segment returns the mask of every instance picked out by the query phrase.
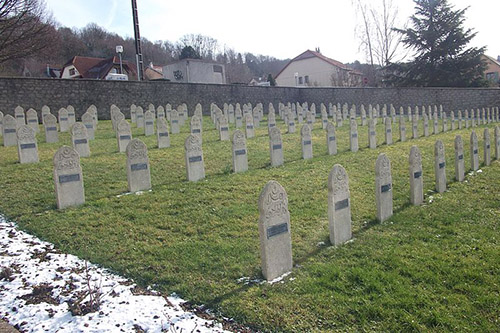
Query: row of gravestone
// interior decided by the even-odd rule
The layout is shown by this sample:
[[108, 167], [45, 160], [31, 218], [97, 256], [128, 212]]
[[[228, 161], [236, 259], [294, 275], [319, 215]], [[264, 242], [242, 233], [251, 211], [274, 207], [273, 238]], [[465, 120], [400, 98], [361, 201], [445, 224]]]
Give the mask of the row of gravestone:
[[[271, 181], [266, 184], [259, 197], [259, 231], [262, 274], [269, 282], [292, 271], [292, 250], [290, 220], [286, 190], [277, 181]], [[350, 193], [347, 173], [341, 165], [335, 164], [328, 177], [328, 205], [329, 237], [332, 245], [337, 246], [349, 241], [352, 237]], [[377, 220], [384, 221], [393, 216], [393, 189], [390, 159], [383, 153], [378, 156], [375, 166], [375, 192], [377, 212]], [[421, 205], [424, 199], [422, 157], [420, 151], [417, 146], [413, 146], [410, 151], [409, 158], [410, 202], [414, 205]], [[435, 142], [434, 156], [436, 191], [442, 194], [446, 189], [446, 162], [443, 142], [439, 140]], [[465, 177], [464, 154], [462, 137], [458, 135], [455, 139], [455, 177], [457, 181], [463, 181]], [[471, 134], [471, 169], [475, 171], [479, 168], [478, 147], [477, 137], [474, 130]], [[490, 165], [490, 142], [488, 129], [484, 131], [484, 165]], [[500, 160], [500, 128], [495, 126], [495, 159]]]

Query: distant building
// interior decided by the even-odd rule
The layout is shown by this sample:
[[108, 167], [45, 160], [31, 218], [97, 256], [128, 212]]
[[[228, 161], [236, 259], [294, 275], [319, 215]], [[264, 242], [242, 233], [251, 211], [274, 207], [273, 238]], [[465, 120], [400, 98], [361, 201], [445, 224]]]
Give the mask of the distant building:
[[266, 81], [268, 80], [263, 80], [263, 78], [261, 77], [255, 77], [257, 78], [252, 78], [248, 84], [250, 86], [270, 86], [270, 82]]
[[324, 56], [320, 53], [315, 51], [307, 50], [293, 59], [276, 75], [275, 79], [278, 86], [293, 86], [306, 87], [310, 86], [327, 87], [357, 87], [362, 86], [362, 73], [354, 70], [340, 62]]
[[107, 59], [99, 58], [75, 56], [62, 67], [60, 78], [75, 79], [83, 78], [88, 79], [115, 80], [126, 80], [137, 77], [134, 65], [133, 65], [127, 61], [122, 61], [123, 73], [120, 73], [120, 62], [119, 58], [115, 56]]
[[[486, 79], [490, 81], [493, 85], [498, 86], [500, 86], [500, 61], [486, 55], [483, 55], [482, 58], [486, 63], [487, 67], [485, 71], [485, 75]], [[500, 55], [499, 58], [500, 60]]]
[[163, 79], [163, 67], [161, 66], [155, 66], [151, 61], [149, 65], [149, 66], [145, 68], [144, 73], [145, 79], [148, 80], [154, 80]]
[[226, 84], [226, 78], [225, 67], [223, 64], [195, 59], [183, 59], [167, 65], [163, 67], [163, 77], [173, 82], [194, 83], [203, 83]]

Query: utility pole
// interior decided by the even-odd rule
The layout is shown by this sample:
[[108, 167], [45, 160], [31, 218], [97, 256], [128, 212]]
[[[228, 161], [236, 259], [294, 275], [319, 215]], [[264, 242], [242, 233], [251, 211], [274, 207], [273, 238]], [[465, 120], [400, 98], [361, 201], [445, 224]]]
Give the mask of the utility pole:
[[132, 12], [134, 28], [135, 45], [136, 51], [136, 57], [137, 71], [138, 81], [140, 81], [144, 80], [144, 74], [143, 76], [144, 71], [143, 64], [141, 44], [141, 40], [139, 28], [139, 26], [137, 4], [136, 0], [131, 0], [132, 4]]

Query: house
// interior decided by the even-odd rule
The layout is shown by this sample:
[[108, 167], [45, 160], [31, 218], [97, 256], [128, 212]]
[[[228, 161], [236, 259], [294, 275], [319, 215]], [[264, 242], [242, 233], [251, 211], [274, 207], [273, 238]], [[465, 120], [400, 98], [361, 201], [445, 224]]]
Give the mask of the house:
[[261, 77], [253, 77], [248, 84], [250, 86], [270, 86], [270, 82], [269, 82]]
[[328, 87], [336, 86], [345, 87], [355, 87], [362, 86], [362, 78], [363, 74], [350, 68], [342, 63], [333, 59], [327, 57], [316, 51], [307, 50], [293, 59], [276, 75], [275, 79], [278, 86], [292, 86], [305, 87], [309, 86]]
[[197, 59], [183, 59], [167, 65], [163, 67], [163, 77], [173, 82], [194, 83], [203, 83], [226, 84], [226, 76], [225, 67], [223, 64]]
[[115, 56], [106, 59], [102, 58], [87, 57], [75, 56], [62, 67], [60, 78], [75, 79], [83, 78], [86, 79], [126, 80], [137, 77], [135, 66], [127, 61], [122, 61], [123, 73], [120, 73], [120, 62], [119, 58]]
[[149, 65], [149, 66], [146, 67], [144, 71], [144, 75], [146, 80], [154, 80], [163, 79], [163, 67], [161, 66], [155, 66], [151, 61]]
[[500, 86], [500, 55], [498, 60], [496, 60], [492, 57], [486, 55], [482, 55], [482, 60], [486, 62], [487, 66], [485, 71], [485, 75], [486, 79], [490, 81], [494, 86]]

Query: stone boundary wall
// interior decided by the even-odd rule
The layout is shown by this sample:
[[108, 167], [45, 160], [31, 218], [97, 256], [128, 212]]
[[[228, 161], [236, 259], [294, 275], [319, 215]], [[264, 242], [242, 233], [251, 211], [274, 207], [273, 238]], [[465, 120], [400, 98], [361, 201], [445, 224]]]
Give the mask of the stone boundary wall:
[[78, 119], [91, 104], [97, 105], [100, 119], [109, 119], [109, 106], [114, 103], [129, 117], [129, 108], [132, 103], [146, 107], [150, 102], [156, 106], [170, 103], [174, 106], [186, 102], [191, 115], [197, 102], [202, 103], [204, 114], [208, 114], [210, 103], [215, 102], [222, 108], [223, 103], [263, 103], [266, 111], [268, 103], [273, 102], [277, 111], [278, 102], [303, 102], [328, 103], [371, 104], [392, 104], [397, 108], [401, 106], [443, 105], [445, 111], [483, 107], [500, 106], [500, 88], [316, 88], [270, 87], [231, 85], [174, 83], [165, 81], [149, 81], [145, 82], [127, 81], [82, 80], [39, 78], [14, 78], [2, 77], [0, 81], [0, 110], [6, 114], [13, 114], [15, 106], [20, 105], [25, 109], [32, 108], [40, 112], [42, 106], [46, 104], [51, 108], [52, 113], [56, 114], [57, 110], [70, 104], [74, 106]]

